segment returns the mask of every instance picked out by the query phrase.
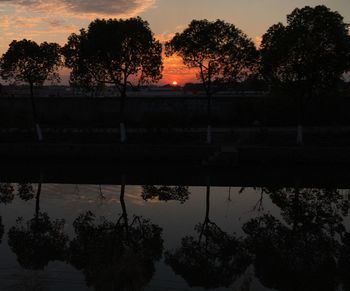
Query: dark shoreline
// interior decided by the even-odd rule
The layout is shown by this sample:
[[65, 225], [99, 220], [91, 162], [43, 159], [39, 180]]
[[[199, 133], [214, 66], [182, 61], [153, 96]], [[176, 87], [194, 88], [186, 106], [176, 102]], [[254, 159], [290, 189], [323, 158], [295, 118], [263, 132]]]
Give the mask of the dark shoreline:
[[243, 147], [195, 146], [157, 146], [108, 144], [104, 145], [54, 144], [0, 144], [0, 173], [1, 181], [16, 182], [20, 181], [31, 182], [41, 181], [46, 183], [119, 184], [124, 176], [127, 184], [138, 185], [148, 184], [167, 185], [194, 185], [201, 186], [209, 184], [213, 186], [230, 186], [245, 187], [278, 186], [329, 188], [327, 187], [350, 188], [350, 171], [348, 170], [350, 162], [350, 148], [312, 147]]
[[128, 144], [112, 143], [104, 144], [70, 143], [50, 143], [29, 142], [25, 143], [0, 143], [0, 160], [61, 160], [116, 161], [142, 162], [153, 161], [166, 161], [192, 163], [198, 165], [207, 165], [214, 164], [226, 166], [234, 166], [244, 164], [262, 165], [267, 164], [272, 165], [276, 164], [313, 165], [346, 165], [350, 164], [350, 147], [332, 146], [316, 146], [312, 145], [298, 146], [249, 146], [184, 144], [186, 145], [154, 144]]

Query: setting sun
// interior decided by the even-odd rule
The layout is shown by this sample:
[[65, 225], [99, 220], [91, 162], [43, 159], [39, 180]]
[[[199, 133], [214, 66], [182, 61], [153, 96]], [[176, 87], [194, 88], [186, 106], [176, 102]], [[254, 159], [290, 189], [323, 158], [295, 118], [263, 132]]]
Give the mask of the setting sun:
[[178, 84], [178, 82], [177, 81], [173, 81], [172, 84], [173, 86], [177, 86]]

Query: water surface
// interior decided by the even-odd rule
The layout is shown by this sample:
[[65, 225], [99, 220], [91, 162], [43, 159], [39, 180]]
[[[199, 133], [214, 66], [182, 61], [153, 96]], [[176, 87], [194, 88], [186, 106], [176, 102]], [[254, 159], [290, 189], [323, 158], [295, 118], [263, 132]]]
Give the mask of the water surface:
[[201, 186], [169, 185], [164, 186], [148, 185], [127, 185], [127, 177], [122, 177], [123, 185], [64, 184], [44, 183], [42, 177], [34, 183], [4, 182], [0, 184], [0, 208], [2, 241], [0, 247], [0, 276], [1, 290], [219, 290], [350, 290], [350, 283], [348, 278], [350, 262], [350, 240], [348, 211], [350, 190], [291, 187], [223, 187], [211, 186], [209, 181]]

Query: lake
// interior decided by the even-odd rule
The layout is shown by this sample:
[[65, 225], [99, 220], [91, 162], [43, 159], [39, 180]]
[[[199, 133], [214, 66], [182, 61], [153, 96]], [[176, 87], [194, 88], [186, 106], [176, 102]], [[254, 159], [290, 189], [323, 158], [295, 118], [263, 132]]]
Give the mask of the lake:
[[[330, 183], [306, 183], [305, 177], [292, 179], [289, 171], [284, 172], [290, 178], [272, 183], [273, 175], [265, 185], [260, 182], [263, 178], [240, 179], [228, 174], [229, 170], [212, 171], [203, 175], [193, 172], [193, 178], [186, 167], [176, 167], [168, 171], [161, 168], [150, 170], [154, 175], [144, 173], [133, 177], [131, 169], [120, 175], [120, 168], [114, 175], [103, 170], [93, 179], [96, 169], [92, 172], [80, 170], [79, 175], [74, 176], [67, 165], [67, 172], [49, 167], [41, 171], [18, 167], [17, 175], [2, 175], [0, 186], [1, 243], [0, 248], [0, 280], [1, 290], [192, 290], [350, 290], [349, 272], [350, 268], [350, 221], [348, 215], [350, 203], [350, 191], [346, 184], [336, 179], [337, 187]], [[325, 174], [329, 180], [333, 173], [329, 168]]]

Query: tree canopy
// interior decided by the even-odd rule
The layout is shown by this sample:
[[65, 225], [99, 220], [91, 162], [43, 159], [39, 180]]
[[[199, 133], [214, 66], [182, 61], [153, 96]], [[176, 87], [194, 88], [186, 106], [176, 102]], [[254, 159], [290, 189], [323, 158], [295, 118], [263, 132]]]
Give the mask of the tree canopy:
[[166, 43], [166, 52], [167, 56], [175, 54], [179, 55], [183, 60], [184, 64], [190, 68], [194, 68], [198, 69], [198, 78], [202, 83], [207, 94], [211, 94], [220, 88], [225, 84], [235, 82], [243, 79], [252, 69], [256, 63], [256, 49], [254, 43], [240, 30], [233, 25], [220, 20], [212, 22], [205, 20], [193, 20], [185, 30], [181, 33], [177, 33], [170, 41]]
[[[13, 252], [17, 255], [18, 261], [22, 267], [27, 269], [38, 270], [42, 269], [49, 264], [50, 261], [60, 260], [64, 260], [66, 249], [66, 245], [68, 241], [68, 237], [64, 232], [65, 220], [61, 219], [52, 220], [46, 212], [40, 212], [40, 200], [42, 183], [40, 182], [37, 187], [35, 198], [35, 213], [33, 218], [27, 221], [24, 220], [23, 217], [18, 217], [16, 221], [16, 225], [10, 228], [8, 232], [8, 243]], [[18, 185], [18, 194], [21, 199], [25, 201], [28, 201], [34, 198], [34, 187], [30, 184], [22, 183]]]
[[58, 69], [62, 64], [59, 45], [55, 43], [49, 43], [45, 42], [40, 45], [33, 41], [24, 39], [20, 41], [14, 40], [10, 45], [8, 51], [1, 57], [1, 77], [6, 80], [10, 80], [29, 83], [30, 86], [37, 85], [42, 85], [46, 80], [53, 81], [59, 81]]
[[166, 264], [170, 265], [176, 274], [182, 276], [185, 281], [192, 287], [202, 287], [206, 289], [212, 289], [222, 287], [228, 287], [238, 279], [238, 277], [244, 273], [251, 260], [242, 240], [234, 235], [231, 235], [225, 232], [215, 223], [210, 220], [210, 186], [207, 186], [206, 201], [206, 212], [204, 222], [196, 225], [195, 229], [198, 234], [198, 238], [191, 236], [186, 236], [182, 239], [180, 248], [165, 252], [165, 260]]
[[323, 88], [327, 88], [334, 87], [344, 72], [350, 69], [350, 43], [349, 26], [343, 21], [343, 17], [337, 12], [332, 11], [324, 5], [313, 7], [307, 6], [301, 9], [297, 8], [292, 13], [287, 16], [287, 26], [280, 23], [271, 26], [263, 37], [261, 45], [261, 67], [262, 73], [271, 84], [277, 86], [281, 85], [290, 87], [292, 85], [304, 94], [312, 94]]
[[124, 20], [122, 19], [97, 19], [89, 25], [88, 30], [82, 29], [79, 34], [73, 34], [69, 36], [68, 42], [63, 49], [66, 66], [72, 69], [71, 76], [71, 83], [85, 86], [97, 86], [103, 84], [112, 84], [116, 86], [122, 95], [126, 93], [126, 89], [133, 81], [133, 85], [151, 82], [157, 82], [162, 76], [162, 46], [155, 38], [147, 22], [138, 17]]
[[156, 198], [160, 201], [171, 201], [173, 200], [178, 201], [183, 204], [184, 203], [188, 200], [190, 193], [188, 186], [173, 186], [175, 187], [168, 186], [162, 185], [164, 186], [145, 185], [143, 186], [142, 187], [142, 195], [141, 193], [142, 198], [146, 201], [156, 199]]
[[50, 261], [60, 260], [63, 261], [64, 259], [68, 237], [63, 231], [65, 220], [51, 220], [47, 213], [43, 213], [39, 212], [36, 216], [25, 223], [22, 217], [18, 218], [15, 226], [11, 227], [8, 233], [8, 243], [12, 250], [17, 256], [18, 261], [23, 268], [36, 270], [40, 270], [47, 266]]
[[165, 257], [165, 262], [170, 265], [176, 274], [182, 276], [185, 281], [192, 287], [202, 287], [206, 289], [212, 289], [222, 287], [228, 287], [235, 282], [238, 277], [243, 274], [250, 263], [250, 259], [241, 239], [237, 238], [233, 235], [228, 234], [223, 231], [214, 223], [208, 221], [203, 224], [198, 224], [195, 229], [199, 233], [199, 239], [193, 236], [187, 236], [182, 239], [181, 243], [181, 247], [175, 250], [166, 252]]
[[274, 217], [270, 212], [252, 219], [243, 225], [243, 229], [247, 236], [245, 240], [246, 247], [254, 257], [255, 274], [265, 287], [281, 290], [337, 290], [338, 285], [347, 277], [340, 276], [341, 267], [338, 262], [344, 262], [344, 266], [348, 266], [348, 245], [341, 242], [347, 234], [344, 223], [344, 217], [348, 216], [349, 202], [337, 189], [316, 189], [286, 188], [268, 189], [264, 188], [263, 193], [269, 195], [273, 203], [281, 209], [281, 219]]
[[135, 216], [132, 223], [123, 220], [123, 216], [116, 222], [109, 221], [104, 218], [98, 223], [94, 213], [88, 212], [79, 216], [73, 223], [76, 236], [76, 238], [70, 242], [68, 253], [68, 261], [78, 269], [83, 271], [88, 285], [93, 286], [96, 291], [103, 290], [142, 290], [152, 278], [155, 271], [154, 263], [161, 258], [163, 247], [163, 241], [161, 237], [162, 229], [148, 220]]

